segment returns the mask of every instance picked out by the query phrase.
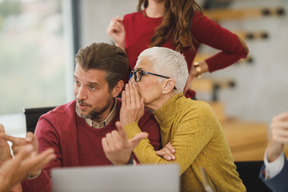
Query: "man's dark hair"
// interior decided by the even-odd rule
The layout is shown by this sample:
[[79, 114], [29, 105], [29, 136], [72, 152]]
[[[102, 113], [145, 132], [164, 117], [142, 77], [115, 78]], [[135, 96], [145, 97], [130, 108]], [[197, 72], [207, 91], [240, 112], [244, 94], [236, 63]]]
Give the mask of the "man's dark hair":
[[120, 48], [114, 45], [106, 43], [93, 43], [86, 47], [79, 50], [75, 57], [75, 63], [79, 65], [86, 71], [93, 69], [102, 70], [107, 72], [106, 80], [109, 86], [110, 91], [115, 87], [120, 80], [124, 80], [125, 75], [128, 71], [129, 64], [128, 63], [128, 59], [125, 52]]

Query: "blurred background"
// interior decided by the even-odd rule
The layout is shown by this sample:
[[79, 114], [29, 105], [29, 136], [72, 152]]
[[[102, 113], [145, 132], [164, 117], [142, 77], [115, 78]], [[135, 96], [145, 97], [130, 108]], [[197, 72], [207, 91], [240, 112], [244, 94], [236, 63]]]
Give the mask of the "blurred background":
[[[4, 125], [7, 133], [17, 136], [24, 136], [26, 131], [24, 108], [28, 108], [54, 106], [66, 103], [74, 98], [72, 91], [73, 87], [74, 56], [78, 49], [94, 42], [105, 42], [112, 43], [105, 31], [107, 25], [112, 17], [136, 11], [137, 0], [0, 0], [0, 123]], [[192, 88], [197, 91], [197, 99], [209, 102], [221, 122], [235, 158], [241, 158], [236, 151], [242, 154], [255, 146], [255, 150], [250, 150], [249, 155], [258, 153], [257, 159], [262, 154], [266, 144], [267, 135], [272, 116], [288, 110], [288, 42], [287, 38], [288, 30], [288, 0], [195, 0], [203, 6], [205, 15], [214, 20], [224, 27], [237, 34], [245, 40], [250, 50], [248, 57], [225, 69], [211, 74], [207, 74], [193, 82]], [[202, 45], [195, 60], [202, 60], [216, 52], [218, 52]]]

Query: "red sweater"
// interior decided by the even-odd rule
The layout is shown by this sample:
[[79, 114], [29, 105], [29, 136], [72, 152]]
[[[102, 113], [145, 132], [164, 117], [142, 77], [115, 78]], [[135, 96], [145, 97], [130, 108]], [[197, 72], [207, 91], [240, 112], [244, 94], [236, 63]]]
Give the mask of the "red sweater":
[[[199, 12], [195, 12], [192, 22], [192, 33], [193, 37], [197, 40], [198, 44], [194, 44], [196, 51], [192, 51], [189, 46], [183, 49], [183, 53], [186, 59], [188, 65], [188, 69], [190, 72], [190, 69], [200, 44], [205, 44], [216, 49], [220, 49], [220, 52], [209, 58], [206, 61], [209, 67], [209, 71], [212, 72], [229, 66], [236, 62], [241, 58], [244, 58], [248, 55], [238, 38], [235, 34], [222, 27], [218, 24], [204, 16]], [[133, 70], [136, 63], [138, 55], [150, 45], [150, 40], [154, 34], [155, 28], [160, 25], [162, 21], [162, 17], [158, 18], [152, 18], [145, 16], [140, 12], [135, 12], [124, 16], [125, 40], [125, 46], [129, 61], [130, 67]], [[170, 48], [174, 50], [175, 48], [171, 40], [167, 40], [162, 46], [165, 47]]]
[[[22, 183], [23, 190], [27, 192], [51, 192], [51, 185], [50, 172], [52, 168], [59, 167], [95, 166], [107, 165], [111, 165], [111, 163], [106, 157], [102, 147], [101, 139], [108, 133], [116, 129], [115, 122], [119, 120], [119, 114], [121, 106], [120, 100], [117, 100], [117, 108], [115, 118], [105, 127], [100, 129], [92, 128], [85, 122], [85, 119], [79, 117], [75, 111], [75, 101], [66, 104], [58, 107], [40, 117], [36, 127], [35, 134], [39, 141], [39, 152], [41, 152], [48, 148], [54, 148], [56, 156], [56, 159], [47, 165], [36, 179], [32, 180], [25, 179]], [[155, 150], [159, 150], [160, 143], [159, 128], [154, 116], [150, 112], [145, 111], [144, 115], [139, 122], [139, 125], [143, 132], [149, 132], [149, 139]]]

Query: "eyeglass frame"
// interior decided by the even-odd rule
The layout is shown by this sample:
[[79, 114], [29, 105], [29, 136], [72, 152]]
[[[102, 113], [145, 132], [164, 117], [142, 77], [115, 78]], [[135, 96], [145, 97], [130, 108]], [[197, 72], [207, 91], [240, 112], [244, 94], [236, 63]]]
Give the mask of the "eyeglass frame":
[[[134, 78], [135, 82], [140, 82], [142, 78], [143, 74], [148, 74], [164, 78], [169, 79], [170, 79], [170, 77], [161, 75], [159, 74], [149, 72], [139, 69], [137, 70], [132, 70], [130, 73], [130, 78], [128, 79], [131, 79], [134, 74]], [[137, 81], [137, 78], [135, 74], [139, 71], [143, 71], [142, 72], [140, 76], [139, 81]], [[176, 90], [177, 90], [176, 86], [175, 85], [173, 89]]]

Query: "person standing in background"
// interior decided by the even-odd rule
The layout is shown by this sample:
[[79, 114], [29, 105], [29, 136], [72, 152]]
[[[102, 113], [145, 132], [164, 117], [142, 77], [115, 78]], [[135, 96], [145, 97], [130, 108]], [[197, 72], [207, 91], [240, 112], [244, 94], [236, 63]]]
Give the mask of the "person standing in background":
[[[189, 73], [186, 86], [184, 90], [185, 96], [190, 98], [195, 96], [195, 92], [190, 89], [192, 81], [195, 77], [199, 77], [203, 73], [216, 71], [227, 67], [238, 61], [238, 60], [247, 56], [249, 51], [244, 41], [235, 34], [222, 27], [218, 24], [203, 15], [201, 7], [193, 0], [138, 0], [137, 12], [125, 15], [124, 18], [118, 17], [112, 18], [106, 29], [107, 34], [109, 35], [116, 45], [125, 50], [129, 60], [130, 70], [134, 68], [138, 55], [144, 50], [149, 47], [158, 46], [167, 47], [182, 53], [185, 57]], [[198, 49], [201, 44], [205, 44], [213, 48], [220, 50], [220, 52], [198, 63], [193, 63], [196, 54]], [[126, 80], [128, 82], [128, 74]]]
[[288, 143], [288, 112], [285, 112], [276, 116], [272, 119], [270, 137], [266, 151], [264, 157], [264, 164], [261, 169], [259, 176], [264, 183], [271, 189], [276, 192], [284, 192], [288, 191], [288, 161], [285, 156], [284, 151], [284, 145]]

